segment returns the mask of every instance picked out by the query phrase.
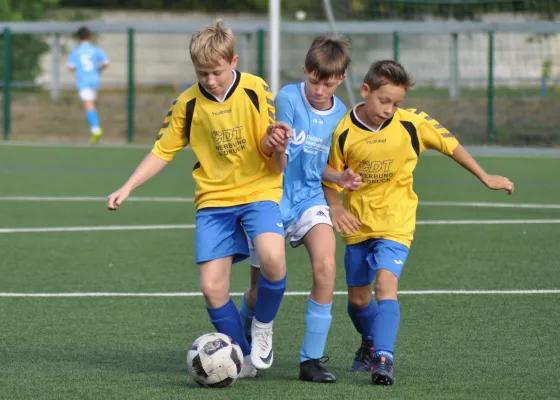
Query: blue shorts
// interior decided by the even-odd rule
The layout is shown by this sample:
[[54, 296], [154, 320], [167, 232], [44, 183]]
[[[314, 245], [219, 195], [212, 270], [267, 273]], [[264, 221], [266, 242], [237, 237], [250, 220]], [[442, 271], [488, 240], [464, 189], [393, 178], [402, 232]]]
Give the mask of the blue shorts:
[[407, 246], [391, 240], [383, 239], [370, 239], [363, 242], [346, 246], [344, 261], [346, 273], [347, 286], [368, 286], [373, 282], [377, 269], [384, 269], [390, 271], [399, 279], [408, 255], [409, 249]]
[[284, 236], [284, 229], [278, 204], [270, 200], [229, 207], [222, 207], [204, 208], [196, 212], [195, 244], [196, 258], [197, 264], [225, 257], [232, 256], [234, 264], [249, 257], [247, 234], [252, 241], [258, 234], [272, 232]]

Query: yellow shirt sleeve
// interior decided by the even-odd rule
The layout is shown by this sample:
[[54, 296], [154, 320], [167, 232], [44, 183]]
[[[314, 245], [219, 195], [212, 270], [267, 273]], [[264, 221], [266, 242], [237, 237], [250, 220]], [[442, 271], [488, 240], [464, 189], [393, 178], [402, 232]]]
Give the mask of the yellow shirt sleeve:
[[[340, 148], [340, 134], [339, 136], [335, 130], [332, 141], [331, 145], [328, 159], [327, 164], [340, 173], [344, 172], [346, 166], [343, 153], [342, 154], [343, 149]], [[337, 190], [339, 193], [343, 191], [343, 188], [338, 185], [334, 183], [328, 182], [323, 180], [322, 183], [326, 186], [333, 189]]]
[[418, 124], [417, 129], [420, 141], [420, 152], [423, 152], [429, 149], [435, 150], [447, 155], [452, 155], [454, 150], [459, 143], [452, 133], [449, 132], [444, 126], [424, 112], [420, 112], [419, 116], [421, 119]]
[[178, 98], [171, 107], [158, 134], [157, 139], [152, 150], [152, 153], [163, 160], [167, 161], [171, 161], [178, 152], [188, 145], [188, 141], [186, 129], [187, 124], [186, 117], [186, 106], [185, 102]]
[[259, 106], [260, 122], [260, 129], [258, 133], [258, 147], [259, 151], [263, 157], [268, 161], [271, 157], [264, 153], [261, 146], [261, 141], [264, 136], [269, 125], [276, 121], [275, 114], [275, 107], [272, 93], [270, 88], [264, 80], [260, 79], [259, 84], [263, 86], [258, 89]]

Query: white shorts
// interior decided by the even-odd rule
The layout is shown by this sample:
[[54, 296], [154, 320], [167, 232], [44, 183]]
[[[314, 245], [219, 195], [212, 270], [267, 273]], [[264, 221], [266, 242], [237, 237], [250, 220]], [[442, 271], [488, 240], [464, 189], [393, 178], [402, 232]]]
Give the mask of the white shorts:
[[[302, 244], [304, 236], [315, 226], [321, 224], [327, 224], [333, 226], [330, 216], [329, 207], [324, 205], [320, 205], [311, 207], [305, 211], [301, 217], [293, 224], [289, 226], [285, 229], [285, 237], [294, 248]], [[257, 256], [252, 242], [248, 237], [248, 242], [250, 253], [249, 259], [251, 266], [258, 268], [259, 264]]]
[[90, 88], [86, 88], [79, 91], [79, 95], [82, 101], [95, 101], [97, 92], [95, 89]]

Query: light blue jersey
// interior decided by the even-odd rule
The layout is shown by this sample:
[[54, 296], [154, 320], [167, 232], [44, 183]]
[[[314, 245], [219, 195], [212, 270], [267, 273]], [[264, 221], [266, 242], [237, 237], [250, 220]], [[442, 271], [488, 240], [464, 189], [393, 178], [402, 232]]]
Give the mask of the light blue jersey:
[[82, 42], [71, 52], [68, 61], [68, 66], [74, 68], [75, 68], [76, 78], [76, 85], [78, 90], [89, 89], [98, 89], [100, 81], [100, 74], [99, 72], [100, 66], [109, 62], [108, 58], [100, 48], [88, 42]]
[[283, 181], [283, 195], [280, 206], [284, 226], [288, 227], [297, 221], [308, 208], [319, 205], [327, 205], [322, 188], [322, 174], [326, 165], [331, 143], [332, 135], [336, 127], [347, 111], [345, 106], [337, 97], [333, 95], [333, 106], [327, 110], [315, 110], [305, 96], [305, 82], [293, 84], [284, 87], [275, 98], [276, 116], [277, 121], [285, 122], [293, 128], [293, 135], [287, 148], [288, 162]]

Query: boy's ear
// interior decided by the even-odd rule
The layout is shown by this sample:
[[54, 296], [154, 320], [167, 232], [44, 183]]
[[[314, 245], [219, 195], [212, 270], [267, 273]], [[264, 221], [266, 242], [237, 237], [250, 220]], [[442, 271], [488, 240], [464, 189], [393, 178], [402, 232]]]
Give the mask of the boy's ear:
[[368, 84], [364, 83], [363, 83], [360, 88], [360, 94], [364, 100], [371, 91]]
[[237, 64], [239, 57], [238, 55], [234, 55], [234, 56], [231, 63], [231, 66], [234, 70], [237, 66]]

